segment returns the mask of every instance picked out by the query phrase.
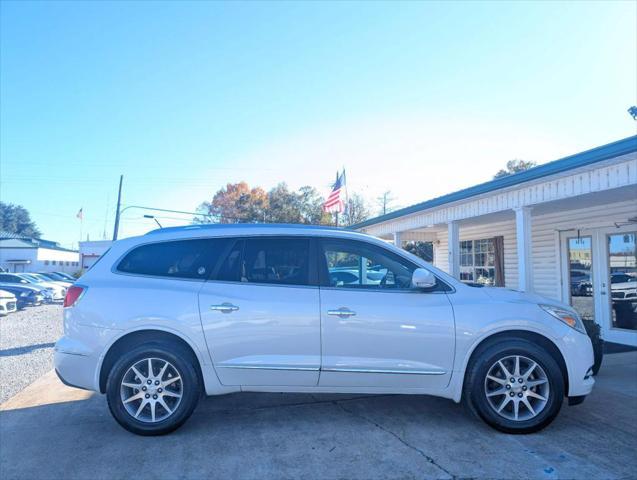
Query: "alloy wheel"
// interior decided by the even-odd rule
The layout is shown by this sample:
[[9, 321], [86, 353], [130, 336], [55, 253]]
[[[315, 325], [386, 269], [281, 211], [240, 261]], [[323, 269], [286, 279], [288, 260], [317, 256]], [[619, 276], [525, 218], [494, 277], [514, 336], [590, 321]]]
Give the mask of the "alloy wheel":
[[137, 420], [146, 423], [154, 423], [162, 421], [168, 418], [177, 410], [183, 395], [183, 384], [181, 375], [174, 365], [164, 359], [156, 358], [145, 358], [134, 363], [125, 373], [120, 384], [120, 396], [127, 413]]
[[484, 390], [488, 403], [497, 414], [509, 420], [518, 421], [524, 421], [532, 419], [541, 413], [548, 403], [550, 392], [550, 387], [547, 375], [542, 367], [533, 360], [521, 355], [505, 356], [496, 361], [489, 370], [486, 376], [484, 384]]

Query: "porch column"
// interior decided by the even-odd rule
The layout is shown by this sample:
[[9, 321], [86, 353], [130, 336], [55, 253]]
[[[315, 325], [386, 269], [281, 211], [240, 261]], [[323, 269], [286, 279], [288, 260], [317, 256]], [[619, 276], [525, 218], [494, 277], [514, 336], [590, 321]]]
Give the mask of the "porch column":
[[459, 263], [460, 257], [459, 227], [457, 221], [452, 221], [448, 223], [448, 259], [449, 269], [448, 273], [454, 277], [460, 279]]
[[518, 290], [523, 291], [532, 291], [532, 260], [531, 256], [532, 242], [532, 236], [531, 231], [532, 227], [531, 220], [531, 207], [519, 207], [514, 209], [516, 217], [516, 235], [517, 247], [518, 269]]
[[394, 232], [393, 235], [393, 241], [394, 245], [398, 247], [398, 248], [402, 248], [402, 232]]

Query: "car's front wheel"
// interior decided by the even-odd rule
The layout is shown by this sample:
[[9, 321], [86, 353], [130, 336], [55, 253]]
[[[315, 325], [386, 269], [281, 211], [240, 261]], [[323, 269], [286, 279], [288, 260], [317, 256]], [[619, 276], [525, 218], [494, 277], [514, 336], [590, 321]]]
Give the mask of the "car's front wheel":
[[191, 415], [198, 401], [201, 389], [198, 375], [190, 354], [176, 342], [145, 344], [126, 353], [114, 364], [108, 377], [106, 390], [109, 408], [117, 422], [131, 432], [142, 435], [159, 435], [168, 433], [180, 427]]
[[552, 422], [560, 410], [564, 397], [564, 380], [559, 366], [553, 357], [544, 349], [526, 340], [520, 339], [504, 339], [478, 352], [468, 367], [464, 393], [464, 398], [470, 409], [489, 425], [501, 431], [509, 433], [530, 433], [540, 430]]

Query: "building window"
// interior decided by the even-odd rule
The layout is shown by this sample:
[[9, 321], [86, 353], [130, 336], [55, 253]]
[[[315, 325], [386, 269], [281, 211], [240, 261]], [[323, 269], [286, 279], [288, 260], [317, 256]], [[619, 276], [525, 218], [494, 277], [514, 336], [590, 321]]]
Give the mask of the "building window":
[[482, 239], [480, 240], [469, 240], [460, 242], [460, 279], [465, 282], [473, 283], [477, 283], [493, 287], [496, 283], [496, 260], [494, 239]]
[[45, 260], [44, 263], [44, 265], [48, 266], [50, 262], [48, 261], [50, 260]]
[[56, 266], [54, 265], [56, 265], [56, 261], [54, 259], [52, 262], [52, 265]]
[[69, 260], [68, 262], [67, 260], [65, 263], [66, 266], [69, 266], [70, 264]]

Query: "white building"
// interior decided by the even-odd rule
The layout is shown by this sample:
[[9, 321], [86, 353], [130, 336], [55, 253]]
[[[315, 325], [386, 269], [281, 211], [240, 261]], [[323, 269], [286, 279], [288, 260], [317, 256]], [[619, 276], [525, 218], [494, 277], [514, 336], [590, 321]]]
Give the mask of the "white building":
[[5, 232], [0, 232], [0, 267], [10, 272], [35, 272], [60, 271], [70, 273], [76, 273], [79, 269], [79, 255], [77, 251], [61, 247], [59, 243], [47, 240], [21, 236]]
[[87, 241], [79, 243], [80, 268], [82, 273], [86, 271], [109, 249], [113, 242], [109, 240], [104, 240], [102, 241]]
[[409, 241], [433, 242], [434, 265], [465, 281], [535, 292], [573, 305], [583, 316], [594, 320], [601, 325], [604, 338], [608, 341], [637, 346], [637, 135], [545, 164], [517, 174], [501, 178], [389, 213], [351, 227], [402, 245]]

